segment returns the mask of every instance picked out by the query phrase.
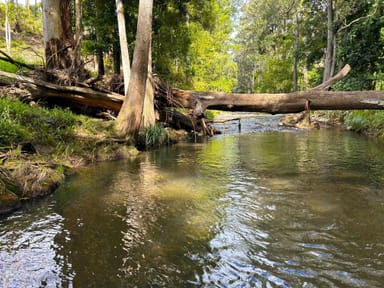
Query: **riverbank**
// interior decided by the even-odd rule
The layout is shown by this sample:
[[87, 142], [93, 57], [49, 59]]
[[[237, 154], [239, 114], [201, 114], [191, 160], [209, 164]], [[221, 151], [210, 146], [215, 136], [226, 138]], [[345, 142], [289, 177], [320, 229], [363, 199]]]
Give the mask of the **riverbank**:
[[91, 164], [100, 161], [107, 161], [121, 159], [138, 155], [138, 151], [130, 142], [114, 137], [113, 122], [74, 114], [66, 109], [55, 108], [49, 109], [32, 102], [30, 104], [22, 103], [18, 100], [9, 97], [1, 96], [0, 101], [0, 214], [9, 213], [21, 206], [23, 202], [47, 195], [55, 190], [64, 180], [66, 176], [77, 167]]

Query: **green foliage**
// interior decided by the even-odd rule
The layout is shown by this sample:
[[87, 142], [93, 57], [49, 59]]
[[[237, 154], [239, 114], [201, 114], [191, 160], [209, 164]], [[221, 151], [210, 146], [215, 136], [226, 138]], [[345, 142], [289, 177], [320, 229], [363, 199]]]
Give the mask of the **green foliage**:
[[221, 112], [222, 111], [212, 110], [206, 110], [205, 113], [205, 118], [210, 121], [213, 121], [216, 115], [220, 114]]
[[188, 26], [187, 5], [188, 1], [181, 1], [173, 0], [171, 1], [155, 1], [154, 6], [154, 21], [153, 25], [154, 29], [153, 36], [153, 69], [161, 78], [175, 86], [183, 88], [191, 88], [191, 70], [189, 66], [189, 49], [191, 41], [191, 34]]
[[21, 142], [30, 142], [34, 144], [55, 143], [62, 141], [67, 142], [74, 138], [74, 127], [76, 120], [74, 116], [70, 111], [57, 108], [51, 109], [47, 109], [39, 107], [31, 107], [19, 101], [12, 100], [8, 98], [0, 98], [0, 147], [16, 146]]
[[145, 130], [145, 148], [149, 148], [166, 144], [169, 142], [169, 136], [167, 132], [164, 128], [164, 127], [159, 124], [155, 124]]
[[[250, 0], [243, 3], [239, 20], [236, 51], [236, 60], [238, 64], [238, 92], [289, 92], [291, 88], [294, 55], [298, 57], [302, 80], [300, 82], [301, 89], [307, 89], [321, 83], [324, 63], [324, 53], [327, 41], [327, 1], [304, 0], [304, 1], [273, 0], [264, 1]], [[352, 75], [335, 89], [355, 90], [382, 88], [381, 75], [384, 69], [384, 17], [384, 2], [380, 0], [356, 0], [350, 1], [343, 0], [334, 2], [334, 27], [337, 42], [336, 69], [347, 63], [352, 66]], [[297, 28], [299, 28], [299, 38], [297, 50], [295, 52], [294, 37]], [[299, 27], [295, 20], [298, 15]]]
[[18, 71], [18, 67], [10, 63], [3, 60], [0, 60], [0, 70], [3, 71], [11, 73], [16, 73]]
[[300, 53], [292, 49], [294, 41], [293, 37], [296, 27], [295, 21], [296, 13], [295, 5], [292, 5], [291, 1], [284, 0], [274, 1], [258, 1], [254, 0], [248, 2], [243, 5], [238, 30], [236, 52], [237, 55], [236, 60], [239, 69], [238, 78], [238, 86], [237, 91], [250, 93], [255, 92], [288, 92], [292, 90], [293, 84], [293, 56]]
[[374, 111], [364, 110], [362, 111], [353, 111], [349, 112], [345, 118], [345, 123], [349, 129], [357, 132], [366, 133], [370, 133], [374, 134], [378, 136], [384, 137], [384, 111]]
[[[8, 5], [8, 20], [12, 30], [15, 30], [20, 33], [35, 34], [42, 32], [41, 9], [41, 3], [36, 5], [31, 5], [28, 10], [23, 6], [17, 5], [11, 2]], [[6, 11], [6, 4], [0, 3], [0, 13], [1, 19], [5, 19]], [[2, 29], [4, 29], [4, 21], [1, 21], [0, 24]]]
[[153, 44], [154, 71], [159, 74], [161, 78], [167, 80], [172, 85], [187, 89], [232, 92], [235, 82], [236, 67], [230, 55], [231, 46], [229, 41], [229, 37], [232, 30], [231, 23], [231, 7], [228, 0], [224, 1], [180, 1], [175, 0], [171, 1], [159, 1], [155, 3], [154, 31]]
[[334, 84], [332, 88], [337, 91], [354, 91], [367, 90], [371, 85], [372, 87], [373, 77], [368, 73], [357, 73], [353, 71], [344, 79], [335, 84]]
[[384, 3], [380, 1], [361, 1], [355, 4], [355, 8], [346, 18], [347, 23], [354, 23], [346, 29], [342, 29], [340, 33], [339, 54], [341, 61], [345, 63], [349, 63], [353, 69], [354, 75], [350, 77], [348, 85], [359, 90], [371, 89], [375, 89], [375, 73], [384, 70], [384, 40], [382, 34], [384, 23], [384, 19], [382, 16], [384, 12]]

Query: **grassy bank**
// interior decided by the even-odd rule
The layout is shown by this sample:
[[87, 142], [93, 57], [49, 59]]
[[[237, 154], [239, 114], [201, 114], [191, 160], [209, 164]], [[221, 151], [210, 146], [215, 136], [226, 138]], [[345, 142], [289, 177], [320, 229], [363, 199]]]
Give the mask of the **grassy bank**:
[[352, 111], [347, 113], [344, 119], [346, 125], [348, 129], [360, 133], [380, 138], [384, 138], [384, 111], [371, 111], [363, 110], [361, 111]]
[[0, 96], [0, 213], [8, 212], [19, 206], [23, 201], [50, 193], [64, 180], [65, 176], [72, 168], [100, 161], [117, 159], [129, 157], [138, 153], [136, 149], [127, 143], [114, 138], [113, 122], [96, 119], [74, 114], [68, 110], [59, 108], [49, 109], [35, 103], [26, 104], [14, 99], [4, 96]]
[[370, 136], [377, 138], [384, 138], [384, 111], [368, 110], [356, 110], [354, 111], [328, 111], [316, 112], [314, 118], [320, 118], [324, 119], [333, 126], [332, 123], [342, 124], [347, 130], [353, 131], [363, 135]]

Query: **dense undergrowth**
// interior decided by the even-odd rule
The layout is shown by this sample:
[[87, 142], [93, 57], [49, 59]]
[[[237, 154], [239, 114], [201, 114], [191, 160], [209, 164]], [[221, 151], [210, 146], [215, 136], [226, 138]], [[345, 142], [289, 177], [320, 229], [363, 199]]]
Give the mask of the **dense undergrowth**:
[[0, 213], [10, 211], [19, 205], [23, 200], [45, 195], [53, 190], [63, 181], [66, 174], [71, 168], [99, 161], [126, 158], [138, 152], [129, 143], [114, 138], [113, 122], [96, 119], [81, 115], [76, 115], [67, 109], [57, 108], [48, 108], [33, 102], [27, 104], [15, 99], [0, 95]]

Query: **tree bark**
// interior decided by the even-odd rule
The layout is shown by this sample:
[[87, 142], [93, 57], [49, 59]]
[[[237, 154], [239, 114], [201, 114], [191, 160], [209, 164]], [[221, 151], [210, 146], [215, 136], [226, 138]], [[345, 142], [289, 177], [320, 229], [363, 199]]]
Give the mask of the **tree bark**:
[[152, 26], [152, 20], [153, 0], [140, 0], [139, 5], [139, 12], [136, 37], [136, 43], [134, 53], [130, 80], [127, 95], [117, 119], [116, 124], [117, 131], [123, 136], [132, 136], [136, 139], [141, 126], [144, 101], [148, 69], [148, 64]]
[[74, 48], [73, 37], [71, 30], [70, 13], [70, 1], [68, 0], [61, 1], [55, 0], [43, 0], [43, 32], [45, 47], [46, 65], [48, 69], [65, 69], [71, 67], [71, 58], [69, 54], [69, 50]]
[[143, 115], [142, 128], [148, 128], [154, 125], [155, 125], [156, 120], [155, 116], [154, 101], [154, 85], [152, 73], [152, 56], [151, 49], [152, 45], [150, 45], [149, 57], [148, 62], [148, 75], [146, 83], [145, 99], [144, 100]]
[[8, 5], [8, 1], [6, 1], [5, 6], [6, 4], [5, 27], [5, 31], [6, 45], [7, 51], [10, 55], [11, 49], [11, 31], [9, 21]]
[[97, 67], [98, 77], [100, 78], [104, 76], [105, 74], [104, 58], [104, 54], [102, 50], [103, 49], [97, 48], [96, 53]]
[[171, 95], [171, 102], [175, 105], [180, 105], [185, 108], [194, 109], [193, 113], [196, 118], [201, 117], [204, 112], [207, 108], [216, 110], [227, 111], [263, 112], [273, 114], [296, 113], [305, 111], [308, 102], [311, 110], [354, 110], [371, 109], [384, 110], [384, 91], [342, 91], [344, 92], [313, 90], [302, 92], [271, 94], [266, 93], [258, 94], [238, 94], [203, 92], [187, 91], [176, 89], [172, 89]]
[[127, 95], [130, 76], [131, 71], [128, 46], [126, 27], [125, 22], [124, 9], [122, 0], [116, 0], [116, 8], [118, 27], [119, 33], [120, 47], [122, 62], [123, 73], [124, 85], [124, 89], [125, 95]]
[[30, 92], [33, 99], [40, 99], [49, 98], [64, 99], [68, 101], [68, 107], [73, 102], [92, 107], [99, 108], [109, 109], [116, 112], [120, 111], [124, 98], [122, 95], [110, 92], [109, 93], [97, 91], [89, 88], [70, 86], [64, 86], [30, 78], [11, 73], [0, 71], [0, 84], [5, 85], [12, 85], [16, 84], [26, 89]]
[[82, 0], [75, 0], [75, 40], [74, 61], [74, 68], [82, 66], [81, 59], [81, 46], [83, 34], [83, 27], [82, 20], [83, 16], [82, 7]]
[[335, 59], [334, 55], [335, 49], [334, 50], [335, 40], [335, 33], [334, 24], [333, 17], [334, 19], [333, 4], [333, 0], [327, 0], [327, 16], [328, 20], [327, 27], [328, 25], [327, 32], [327, 45], [325, 59], [325, 65], [324, 69], [323, 82], [325, 82], [331, 78], [334, 70], [334, 63]]

